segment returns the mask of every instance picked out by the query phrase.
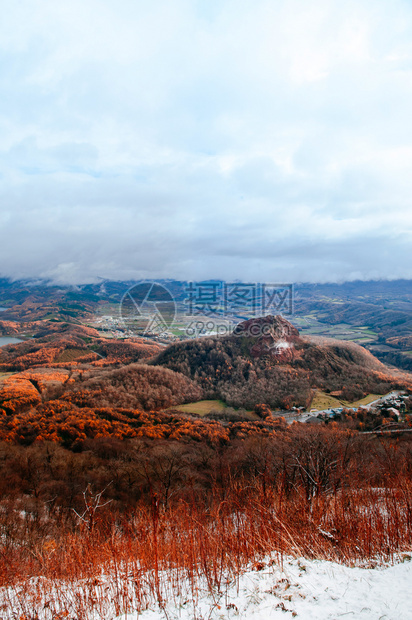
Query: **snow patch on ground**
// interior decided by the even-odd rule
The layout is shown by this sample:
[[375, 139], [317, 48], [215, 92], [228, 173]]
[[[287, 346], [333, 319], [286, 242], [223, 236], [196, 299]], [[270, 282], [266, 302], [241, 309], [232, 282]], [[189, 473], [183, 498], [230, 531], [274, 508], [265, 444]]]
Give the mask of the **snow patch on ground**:
[[371, 568], [350, 567], [327, 561], [296, 559], [284, 560], [283, 567], [270, 560], [241, 575], [236, 583], [231, 583], [219, 594], [212, 596], [206, 592], [199, 592], [197, 601], [189, 600], [176, 604], [165, 604], [164, 608], [149, 609], [139, 614], [129, 613], [118, 616], [118, 620], [229, 620], [233, 619], [268, 620], [295, 618], [307, 620], [365, 619], [376, 620], [412, 620], [412, 598], [410, 592], [412, 580], [412, 564], [410, 556], [405, 556], [404, 561], [392, 566]]

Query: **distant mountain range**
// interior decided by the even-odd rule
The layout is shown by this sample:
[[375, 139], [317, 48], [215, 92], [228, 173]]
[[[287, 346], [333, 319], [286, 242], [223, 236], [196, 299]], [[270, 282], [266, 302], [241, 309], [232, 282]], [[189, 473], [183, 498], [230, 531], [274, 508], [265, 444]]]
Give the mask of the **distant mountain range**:
[[[382, 361], [407, 370], [412, 370], [412, 280], [395, 280], [391, 281], [348, 282], [339, 284], [295, 284], [293, 288], [293, 313], [286, 316], [300, 331], [302, 335], [318, 335], [353, 341], [367, 348]], [[123, 295], [134, 283], [130, 281], [122, 282], [103, 281], [99, 283], [77, 286], [57, 286], [47, 282], [31, 281], [10, 281], [3, 278], [0, 282], [0, 306], [7, 309], [0, 314], [1, 320], [30, 322], [46, 319], [54, 319], [72, 322], [89, 318], [99, 309], [107, 307], [118, 308]], [[168, 280], [159, 280], [171, 293], [178, 304], [182, 304], [186, 297], [187, 282]], [[1, 326], [0, 332], [7, 333]]]

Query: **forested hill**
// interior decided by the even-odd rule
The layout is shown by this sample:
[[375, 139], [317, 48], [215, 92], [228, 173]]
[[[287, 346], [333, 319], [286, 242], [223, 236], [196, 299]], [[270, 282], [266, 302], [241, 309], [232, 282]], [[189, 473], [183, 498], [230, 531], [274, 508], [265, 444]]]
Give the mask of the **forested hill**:
[[336, 393], [346, 400], [354, 400], [368, 393], [384, 393], [398, 385], [399, 380], [391, 375], [388, 369], [366, 350], [353, 343], [330, 341], [313, 342], [308, 338], [300, 337], [298, 330], [282, 317], [267, 316], [263, 318], [246, 321], [237, 327], [233, 335], [222, 338], [205, 338], [177, 343], [160, 352], [154, 363], [186, 375], [203, 388], [205, 397], [220, 398], [233, 407], [253, 408], [258, 402], [264, 402], [273, 407], [288, 408], [292, 406], [308, 406], [314, 388]]

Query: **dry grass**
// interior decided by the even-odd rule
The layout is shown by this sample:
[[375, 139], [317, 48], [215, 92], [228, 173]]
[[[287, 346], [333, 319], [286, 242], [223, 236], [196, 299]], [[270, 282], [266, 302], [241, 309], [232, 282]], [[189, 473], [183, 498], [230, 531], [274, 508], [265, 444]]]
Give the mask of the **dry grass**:
[[173, 410], [189, 414], [195, 414], [200, 416], [204, 416], [208, 414], [213, 410], [218, 411], [223, 411], [228, 407], [223, 401], [219, 400], [202, 400], [196, 402], [175, 406], [172, 408]]
[[369, 394], [363, 398], [352, 403], [346, 403], [346, 401], [341, 401], [348, 406], [353, 408], [355, 407], [359, 407], [367, 405], [376, 400], [382, 397], [384, 395], [378, 394]]
[[[172, 407], [168, 410], [177, 411], [182, 413], [198, 415], [198, 416], [203, 417], [212, 412], [219, 412], [224, 413], [228, 407], [222, 400], [204, 400], [190, 403], [189, 403]], [[246, 411], [245, 416], [246, 417], [251, 420], [257, 420], [260, 418], [252, 411]]]
[[346, 407], [355, 408], [367, 405], [372, 402], [382, 397], [382, 394], [369, 394], [363, 398], [351, 403], [345, 400], [340, 400], [334, 397], [319, 390], [317, 390], [311, 404], [311, 409], [322, 410], [331, 408]]
[[[85, 452], [70, 459], [70, 476], [60, 502], [55, 501], [64, 478], [59, 475], [69, 457], [59, 449], [54, 458], [51, 445], [12, 452], [3, 447], [3, 459], [14, 458], [14, 468], [6, 468], [0, 507], [0, 618], [34, 620], [76, 619], [87, 620], [106, 619], [170, 602], [193, 605], [193, 618], [202, 617], [196, 607], [200, 591], [207, 592], [218, 602], [245, 569], [262, 564], [269, 555], [280, 562], [286, 556], [328, 559], [350, 564], [369, 564], [395, 561], [398, 554], [412, 550], [412, 456], [410, 440], [367, 439], [336, 428], [314, 429], [297, 426], [292, 431], [264, 439], [258, 437], [226, 447], [201, 449], [201, 444], [192, 442], [179, 450], [180, 443], [167, 450], [167, 444], [132, 444], [115, 459], [106, 455], [110, 445], [102, 447], [112, 479], [104, 481], [103, 462]], [[90, 485], [72, 501], [67, 500], [76, 478], [83, 482], [87, 459], [93, 459], [94, 488]], [[129, 498], [128, 484], [140, 467], [142, 477], [132, 502]], [[38, 469], [43, 461], [50, 476], [42, 487], [45, 472]], [[22, 477], [18, 493], [17, 476], [18, 467]]]
[[311, 409], [324, 410], [324, 409], [340, 407], [342, 406], [341, 402], [336, 398], [325, 393], [319, 390], [316, 390], [315, 394], [310, 407]]
[[105, 506], [89, 520], [87, 513], [83, 520], [75, 515], [64, 515], [45, 506], [27, 512], [18, 503], [1, 512], [2, 544], [2, 561], [0, 573], [0, 610], [13, 611], [15, 618], [75, 618], [79, 620], [109, 617], [130, 611], [140, 611], [157, 602], [160, 606], [173, 599], [181, 602], [189, 600], [195, 607], [200, 588], [205, 588], [218, 599], [245, 568], [261, 563], [270, 553], [281, 560], [284, 555], [326, 558], [348, 563], [382, 560], [392, 561], [398, 551], [412, 548], [412, 484], [409, 478], [399, 477], [386, 487], [358, 489], [356, 485], [334, 493], [308, 499], [303, 493], [287, 493], [283, 486], [263, 491], [258, 481], [247, 488], [236, 484], [213, 492], [207, 503], [194, 496], [192, 502], [180, 501], [165, 512], [154, 495], [150, 505], [141, 505], [127, 515]]

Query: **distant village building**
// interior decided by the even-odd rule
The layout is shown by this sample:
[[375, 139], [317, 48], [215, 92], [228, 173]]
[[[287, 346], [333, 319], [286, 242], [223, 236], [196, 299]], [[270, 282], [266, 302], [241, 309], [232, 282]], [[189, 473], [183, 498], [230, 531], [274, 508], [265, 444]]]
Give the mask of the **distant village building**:
[[312, 424], [316, 425], [319, 424], [323, 424], [323, 420], [321, 418], [314, 416], [310, 416], [306, 421], [307, 424]]

